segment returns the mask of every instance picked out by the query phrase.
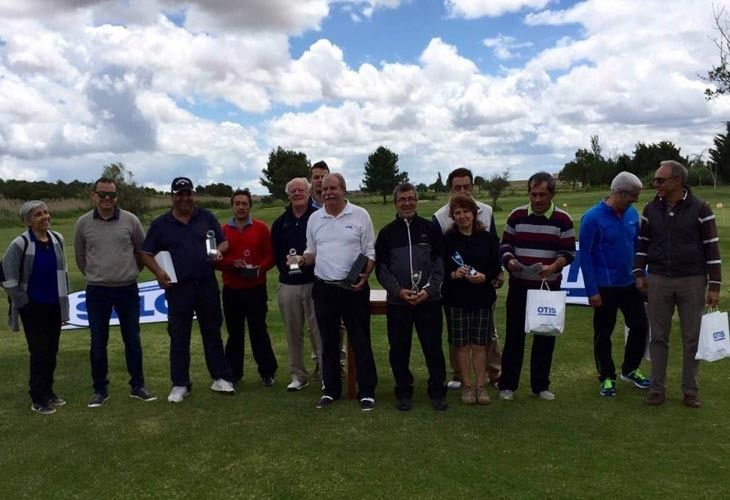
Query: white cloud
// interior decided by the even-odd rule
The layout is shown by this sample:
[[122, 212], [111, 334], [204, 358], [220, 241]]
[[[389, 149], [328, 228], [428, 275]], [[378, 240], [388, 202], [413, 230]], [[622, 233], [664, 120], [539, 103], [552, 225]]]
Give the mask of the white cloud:
[[516, 12], [526, 8], [533, 9], [542, 9], [553, 0], [445, 0], [444, 4], [450, 17], [462, 17], [468, 19], [474, 19], [484, 17], [497, 17], [507, 13]]
[[[377, 21], [404, 3], [398, 0], [286, 3], [291, 9], [281, 9], [283, 0], [245, 2], [219, 1], [187, 3], [161, 0], [152, 3], [139, 0], [95, 2], [81, 0], [0, 2], [0, 176], [90, 179], [109, 161], [122, 161], [131, 168], [140, 183], [166, 188], [174, 175], [189, 174], [197, 184], [224, 182], [263, 191], [257, 181], [269, 150], [277, 146], [304, 151], [311, 160], [325, 159], [334, 169], [344, 171], [352, 188], [359, 183], [365, 158], [381, 144], [398, 153], [412, 180], [430, 183], [456, 166], [468, 166], [484, 177], [511, 167], [514, 178], [523, 178], [540, 168], [556, 171], [597, 133], [607, 153], [630, 152], [637, 141], [675, 140], [685, 154], [700, 153], [730, 114], [730, 97], [706, 102], [699, 77], [718, 57], [710, 39], [712, 22], [711, 0], [688, 0], [684, 2], [587, 0], [564, 9], [527, 14], [523, 20], [530, 26], [552, 25], [560, 40], [531, 40], [531, 31], [508, 32], [509, 24], [482, 42], [504, 61], [534, 42], [527, 63], [489, 72], [467, 56], [458, 39], [434, 38], [424, 44], [417, 59], [396, 62], [388, 59], [354, 66], [349, 62], [355, 49], [322, 31], [328, 10], [338, 5], [347, 23], [353, 14], [363, 21], [356, 29]], [[561, 5], [557, 2], [519, 1], [469, 2], [447, 2], [451, 14], [469, 18]], [[295, 58], [290, 55], [290, 35], [306, 31], [316, 31], [318, 39]]]
[[483, 44], [487, 47], [493, 49], [493, 52], [496, 58], [500, 60], [506, 60], [517, 56], [518, 54], [512, 51], [517, 49], [531, 47], [535, 44], [531, 42], [518, 42], [516, 38], [499, 34], [497, 37], [489, 38], [483, 40]]

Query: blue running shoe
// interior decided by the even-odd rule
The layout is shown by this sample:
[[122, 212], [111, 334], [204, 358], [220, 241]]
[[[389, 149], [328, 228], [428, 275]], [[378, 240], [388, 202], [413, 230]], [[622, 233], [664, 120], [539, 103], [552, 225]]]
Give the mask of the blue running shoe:
[[637, 369], [632, 372], [626, 375], [622, 374], [621, 377], [622, 380], [628, 382], [633, 383], [636, 388], [643, 389], [648, 389], [650, 385], [650, 381], [647, 377], [643, 375], [639, 369]]

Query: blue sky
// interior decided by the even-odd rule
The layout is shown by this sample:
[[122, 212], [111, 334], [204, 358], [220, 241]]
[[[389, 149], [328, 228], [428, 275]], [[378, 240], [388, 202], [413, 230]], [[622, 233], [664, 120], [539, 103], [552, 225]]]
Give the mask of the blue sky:
[[188, 175], [198, 184], [224, 182], [266, 194], [258, 179], [270, 151], [278, 146], [306, 153], [311, 162], [323, 159], [358, 186], [367, 156], [382, 144], [396, 152], [412, 181], [428, 183], [462, 165], [485, 177], [508, 170], [516, 180], [541, 169], [556, 172], [597, 133], [607, 154], [629, 153], [637, 142], [674, 141], [688, 156], [705, 152], [730, 115], [730, 99], [704, 100], [702, 74], [718, 60], [717, 48], [712, 44], [712, 1], [552, 0], [188, 0], [86, 0], [0, 0], [0, 178], [92, 180], [106, 163], [123, 161], [142, 184], [163, 188], [177, 175]]

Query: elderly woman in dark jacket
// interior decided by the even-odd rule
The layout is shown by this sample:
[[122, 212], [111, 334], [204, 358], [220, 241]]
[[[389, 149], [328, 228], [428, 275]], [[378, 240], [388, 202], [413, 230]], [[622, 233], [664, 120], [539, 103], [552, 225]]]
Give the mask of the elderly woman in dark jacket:
[[33, 199], [23, 204], [20, 210], [20, 218], [28, 226], [27, 230], [13, 240], [6, 251], [2, 261], [4, 280], [2, 284], [11, 299], [11, 310], [9, 325], [13, 331], [19, 331], [19, 317], [22, 323], [30, 354], [30, 394], [32, 401], [31, 409], [41, 414], [50, 414], [55, 412], [56, 407], [64, 405], [65, 401], [53, 393], [53, 380], [62, 322], [69, 320], [68, 283], [68, 274], [62, 236], [50, 230], [50, 215], [46, 203]]

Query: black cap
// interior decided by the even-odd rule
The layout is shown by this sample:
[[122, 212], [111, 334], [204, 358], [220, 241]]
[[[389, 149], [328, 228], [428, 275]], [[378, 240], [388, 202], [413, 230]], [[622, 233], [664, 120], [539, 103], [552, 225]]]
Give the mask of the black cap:
[[189, 178], [185, 177], [177, 177], [172, 181], [171, 188], [171, 193], [174, 194], [178, 193], [182, 191], [193, 191], [193, 183]]

